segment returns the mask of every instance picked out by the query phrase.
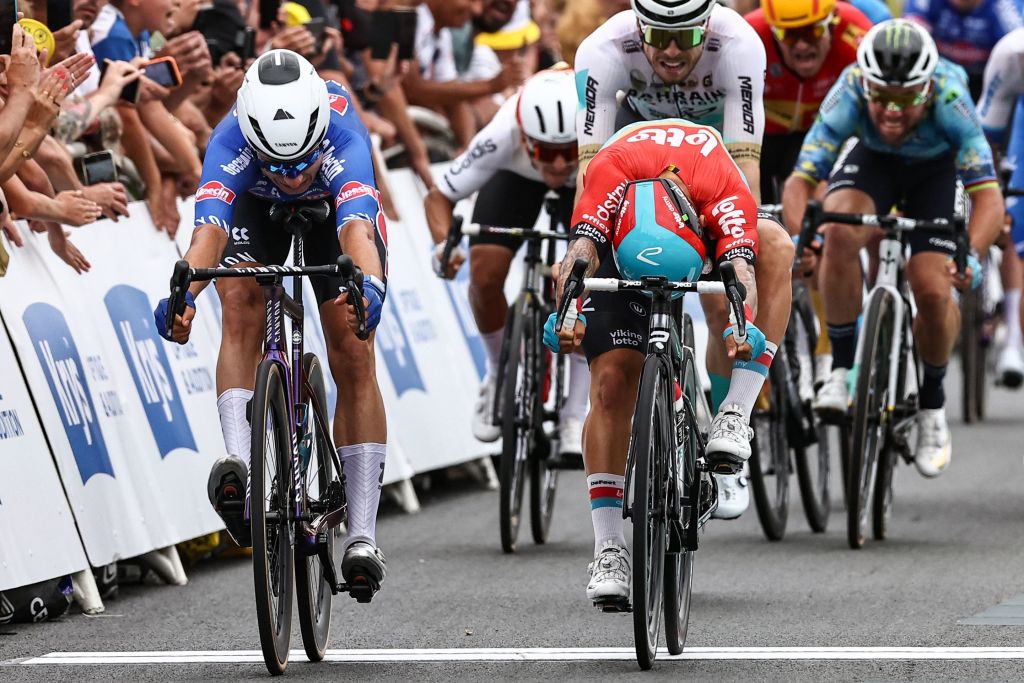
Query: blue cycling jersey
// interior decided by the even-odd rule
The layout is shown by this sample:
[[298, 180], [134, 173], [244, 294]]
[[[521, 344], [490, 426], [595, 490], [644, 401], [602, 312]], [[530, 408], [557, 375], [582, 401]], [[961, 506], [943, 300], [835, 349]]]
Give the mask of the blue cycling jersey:
[[369, 135], [365, 127], [356, 114], [349, 94], [341, 85], [329, 80], [328, 90], [331, 113], [325, 138], [321, 145], [323, 162], [317, 177], [309, 189], [299, 195], [291, 195], [284, 192], [262, 173], [254, 151], [247, 143], [239, 127], [234, 108], [215, 129], [208, 144], [200, 186], [196, 193], [195, 225], [214, 224], [230, 232], [235, 207], [240, 196], [246, 193], [277, 202], [293, 202], [331, 197], [334, 203], [338, 233], [351, 220], [365, 220], [374, 225], [386, 246], [386, 225], [374, 176]]
[[955, 153], [958, 175], [969, 192], [996, 182], [992, 154], [969, 94], [963, 69], [941, 58], [932, 81], [933, 94], [923, 118], [901, 144], [892, 146], [883, 141], [870, 121], [860, 68], [855, 64], [848, 66], [826, 96], [816, 119], [805, 139], [794, 171], [814, 182], [828, 177], [844, 141], [856, 135], [868, 149], [882, 153], [899, 155], [911, 159], [931, 159], [950, 152]]
[[934, 38], [940, 54], [961, 65], [972, 75], [981, 75], [993, 46], [1006, 34], [1024, 24], [1019, 6], [1015, 0], [983, 0], [975, 10], [967, 14], [963, 14], [953, 8], [948, 0], [907, 0], [904, 10], [905, 16], [926, 26]]
[[849, 0], [850, 4], [860, 11], [874, 24], [893, 18], [892, 14], [888, 6], [881, 0]]

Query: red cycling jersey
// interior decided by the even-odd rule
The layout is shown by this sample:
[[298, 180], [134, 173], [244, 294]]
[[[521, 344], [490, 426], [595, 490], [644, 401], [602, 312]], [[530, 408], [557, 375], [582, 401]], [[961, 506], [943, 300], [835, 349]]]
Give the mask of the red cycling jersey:
[[761, 8], [746, 14], [745, 18], [755, 30], [763, 42], [767, 58], [764, 97], [766, 123], [765, 136], [808, 131], [824, 98], [845, 67], [854, 62], [859, 40], [873, 24], [862, 12], [846, 2], [838, 2], [836, 8], [836, 17], [832, 29], [831, 48], [819, 72], [808, 80], [801, 80], [785, 63]]
[[[615, 241], [616, 217], [626, 186], [630, 181], [656, 178], [672, 165], [686, 187], [694, 208], [705, 221], [703, 240], [713, 246], [717, 261], [739, 257], [753, 263], [758, 247], [756, 204], [741, 172], [725, 148], [722, 139], [715, 129], [680, 119], [665, 119], [659, 121], [634, 124], [618, 131], [593, 158], [586, 169], [583, 192], [573, 214], [573, 235], [593, 240], [603, 255]], [[680, 226], [680, 234], [686, 236], [690, 229]]]

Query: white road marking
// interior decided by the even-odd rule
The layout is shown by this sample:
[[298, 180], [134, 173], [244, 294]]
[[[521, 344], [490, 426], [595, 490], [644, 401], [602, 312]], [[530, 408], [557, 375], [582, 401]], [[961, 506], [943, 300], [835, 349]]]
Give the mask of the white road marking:
[[[692, 647], [679, 656], [671, 656], [664, 652], [658, 655], [659, 661], [686, 660], [818, 660], [831, 661], [854, 660], [1024, 660], [1024, 648], [972, 647], [796, 647]], [[593, 661], [633, 660], [636, 652], [631, 648], [455, 648], [451, 649], [368, 649], [328, 650], [324, 661], [339, 663], [422, 662]], [[21, 661], [21, 665], [88, 665], [217, 664], [262, 663], [262, 653], [255, 650], [219, 650], [213, 651], [93, 652], [57, 652]], [[304, 651], [293, 650], [290, 657], [296, 661], [305, 661]]]

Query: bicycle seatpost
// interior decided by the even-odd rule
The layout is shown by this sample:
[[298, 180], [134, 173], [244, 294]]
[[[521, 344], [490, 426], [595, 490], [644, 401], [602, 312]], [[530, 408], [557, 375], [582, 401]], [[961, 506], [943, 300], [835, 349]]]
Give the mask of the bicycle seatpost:
[[746, 342], [746, 322], [744, 310], [744, 301], [746, 292], [745, 287], [737, 278], [734, 265], [730, 262], [726, 261], [719, 264], [719, 270], [722, 282], [725, 286], [726, 293], [731, 309], [730, 316], [735, 327], [734, 337], [736, 342], [739, 346]]
[[185, 293], [189, 285], [190, 275], [190, 266], [186, 260], [182, 259], [175, 263], [170, 283], [170, 294], [168, 304], [169, 315], [167, 316], [165, 332], [169, 335], [172, 333], [175, 316], [184, 313], [185, 303]]
[[349, 294], [348, 301], [354, 308], [357, 321], [356, 336], [363, 341], [368, 340], [369, 332], [366, 323], [366, 311], [363, 303], [362, 288], [363, 274], [348, 255], [341, 255], [337, 261], [338, 275], [344, 280], [346, 290]]
[[565, 286], [556, 323], [556, 329], [560, 331], [572, 331], [579, 316], [574, 305], [576, 299], [583, 293], [583, 277], [589, 263], [586, 259], [578, 258], [574, 262]]

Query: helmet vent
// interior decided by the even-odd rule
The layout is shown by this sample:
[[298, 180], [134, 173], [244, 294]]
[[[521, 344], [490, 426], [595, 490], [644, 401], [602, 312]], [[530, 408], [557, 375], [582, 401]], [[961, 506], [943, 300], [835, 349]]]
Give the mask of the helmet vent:
[[265, 56], [259, 61], [258, 76], [261, 83], [269, 85], [283, 85], [298, 80], [301, 74], [299, 62], [294, 55], [283, 51], [276, 51]]
[[541, 134], [546, 134], [547, 130], [543, 114], [540, 107], [536, 105], [535, 110], [537, 115], [540, 127]]
[[275, 115], [273, 120], [277, 121], [280, 120], [293, 120], [294, 116], [282, 109], [278, 109]]

